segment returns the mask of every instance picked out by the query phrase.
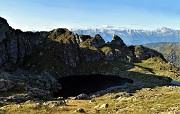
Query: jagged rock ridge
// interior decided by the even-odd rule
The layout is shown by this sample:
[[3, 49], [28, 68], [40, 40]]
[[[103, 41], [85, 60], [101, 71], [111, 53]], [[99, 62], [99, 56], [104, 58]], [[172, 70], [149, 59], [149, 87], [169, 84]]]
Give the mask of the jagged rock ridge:
[[[54, 58], [62, 62], [66, 65], [72, 67], [76, 67], [79, 62], [83, 60], [84, 62], [89, 61], [97, 61], [103, 59], [110, 58], [107, 60], [112, 60], [116, 58], [126, 61], [130, 61], [128, 59], [132, 59], [136, 57], [137, 53], [145, 56], [139, 59], [146, 59], [150, 57], [157, 56], [163, 57], [161, 54], [153, 50], [147, 49], [145, 51], [143, 46], [139, 47], [134, 50], [131, 50], [132, 48], [127, 47], [119, 36], [115, 35], [110, 43], [105, 43], [104, 39], [98, 34], [93, 37], [86, 35], [79, 35], [72, 32], [66, 29], [60, 28], [62, 29], [55, 29], [49, 32], [23, 32], [20, 30], [15, 30], [9, 26], [6, 20], [0, 17], [0, 23], [1, 27], [0, 34], [1, 32], [0, 41], [0, 51], [1, 55], [0, 60], [0, 67], [6, 69], [17, 67], [17, 65], [31, 65], [31, 60], [33, 57], [42, 56], [45, 58], [49, 55]], [[133, 52], [135, 54], [129, 54]]]
[[[9, 26], [6, 20], [0, 17], [0, 69], [7, 71], [12, 71], [12, 77], [17, 77], [12, 80], [16, 81], [16, 78], [22, 82], [28, 83], [29, 80], [42, 80], [38, 82], [33, 82], [32, 85], [41, 89], [45, 89], [55, 91], [54, 88], [61, 88], [59, 84], [58, 84], [56, 80], [64, 76], [70, 75], [74, 75], [74, 70], [82, 70], [80, 69], [76, 69], [79, 65], [84, 64], [90, 64], [87, 62], [96, 62], [98, 65], [98, 62], [103, 61], [106, 63], [109, 61], [120, 60], [121, 62], [125, 62], [129, 63], [137, 60], [142, 60], [147, 59], [153, 57], [159, 57], [165, 61], [164, 57], [156, 51], [147, 48], [143, 46], [127, 46], [119, 36], [115, 35], [114, 36], [111, 42], [105, 43], [104, 39], [98, 34], [93, 37], [88, 35], [81, 35], [75, 34], [67, 29], [63, 28], [59, 28], [48, 32], [23, 32], [20, 30], [16, 30]], [[46, 71], [48, 75], [44, 78], [41, 74]], [[22, 71], [17, 69], [22, 69], [27, 71], [24, 75]], [[36, 73], [40, 73], [37, 76]], [[52, 74], [52, 78], [50, 78]]]

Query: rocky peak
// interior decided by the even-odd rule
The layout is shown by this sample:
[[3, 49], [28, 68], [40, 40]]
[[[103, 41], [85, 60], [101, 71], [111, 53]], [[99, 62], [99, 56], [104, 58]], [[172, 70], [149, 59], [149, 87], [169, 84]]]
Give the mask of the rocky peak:
[[91, 46], [97, 48], [101, 47], [101, 46], [105, 45], [105, 42], [103, 38], [98, 34], [97, 34], [93, 37], [92, 37], [89, 35], [80, 35], [80, 43], [82, 44], [79, 44], [83, 47], [87, 47]]
[[6, 19], [5, 19], [1, 17], [0, 18], [0, 23], [1, 27], [3, 25], [9, 26]]
[[67, 29], [65, 28], [57, 28], [59, 29], [55, 29], [50, 32], [51, 33], [48, 37], [52, 39], [53, 40], [57, 41], [66, 40], [73, 38], [75, 39], [74, 33], [73, 33]]
[[166, 27], [162, 27], [162, 28], [158, 30], [159, 32], [163, 33], [167, 33], [173, 31], [171, 29]]
[[99, 35], [101, 34], [97, 34], [93, 37], [96, 39], [103, 40], [103, 38]]
[[145, 60], [152, 57], [158, 57], [162, 59], [163, 61], [167, 61], [166, 60], [161, 53], [158, 52], [154, 50], [141, 45], [137, 45], [139, 46], [134, 46], [134, 50], [133, 51], [135, 55], [135, 57], [139, 59], [140, 60]]
[[103, 38], [98, 34], [96, 34], [94, 38], [92, 40], [92, 46], [96, 47], [100, 47], [106, 44], [105, 43], [105, 42]]
[[118, 35], [114, 35], [112, 41], [110, 42], [111, 44], [125, 46], [126, 48], [126, 45], [123, 41]]
[[80, 42], [83, 42], [87, 40], [88, 39], [89, 39], [93, 38], [89, 35], [81, 35], [83, 34], [79, 35], [79, 38]]
[[0, 44], [4, 38], [5, 40], [5, 34], [9, 29], [9, 24], [8, 26], [7, 20], [3, 19], [5, 18], [0, 17]]

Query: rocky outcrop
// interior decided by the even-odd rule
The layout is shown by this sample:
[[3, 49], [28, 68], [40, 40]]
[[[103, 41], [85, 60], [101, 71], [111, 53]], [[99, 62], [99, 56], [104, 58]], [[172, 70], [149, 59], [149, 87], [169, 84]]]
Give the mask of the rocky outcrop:
[[114, 35], [112, 41], [111, 40], [110, 44], [118, 45], [122, 45], [120, 46], [126, 47], [126, 45], [120, 37], [116, 35]]
[[6, 33], [9, 29], [9, 26], [6, 20], [0, 17], [0, 44], [6, 37], [5, 35]]
[[58, 83], [57, 79], [55, 79], [52, 75], [51, 76], [48, 72], [44, 71], [39, 74], [36, 74], [32, 72], [20, 69], [18, 69], [12, 73], [12, 77], [10, 78], [9, 79], [17, 83], [25, 83], [31, 87], [37, 88], [45, 90], [57, 91], [61, 89], [61, 85]]
[[46, 90], [44, 90], [37, 88], [31, 88], [30, 90], [30, 94], [29, 92], [30, 96], [32, 96], [36, 98], [46, 99], [50, 99], [51, 98], [51, 94], [50, 91]]
[[12, 70], [16, 65], [29, 64], [27, 60], [30, 58], [35, 57], [39, 55], [45, 54], [42, 56], [46, 56], [48, 55], [43, 53], [47, 53], [50, 49], [51, 54], [54, 54], [54, 58], [58, 58], [66, 64], [70, 66], [75, 67], [78, 62], [79, 59], [78, 54], [78, 44], [77, 44], [75, 35], [71, 32], [66, 29], [56, 29], [52, 31], [48, 32], [35, 32], [37, 33], [29, 32], [23, 32], [19, 30], [15, 30], [10, 27], [5, 19], [1, 18], [0, 21], [1, 28], [0, 31], [0, 42], [1, 40], [0, 47], [0, 55], [1, 53], [0, 60], [0, 67], [4, 68], [5, 69]]
[[105, 45], [105, 42], [103, 38], [98, 34], [97, 34], [93, 37], [92, 37], [88, 35], [81, 35], [79, 36], [80, 42], [80, 47], [91, 47], [89, 46], [96, 48], [103, 47], [101, 46]]
[[[1, 24], [0, 33], [0, 52], [1, 56], [0, 57], [0, 65], [1, 69], [8, 70], [13, 70], [21, 66], [30, 69], [34, 67], [40, 68], [41, 71], [49, 69], [48, 73], [49, 72], [56, 72], [60, 75], [68, 74], [72, 74], [71, 68], [75, 68], [81, 62], [93, 61], [106, 60], [111, 60], [118, 59], [123, 61], [130, 62], [135, 58], [144, 59], [155, 56], [162, 57], [160, 54], [154, 53], [154, 51], [147, 48], [141, 46], [140, 48], [136, 47], [133, 51], [128, 47], [126, 45], [123, 41], [119, 36], [115, 35], [110, 43], [105, 43], [104, 39], [98, 34], [93, 37], [86, 35], [81, 35], [75, 34], [67, 29], [63, 28], [55, 29], [49, 32], [23, 32], [20, 30], [15, 30], [9, 26], [6, 20], [0, 17], [0, 26]], [[68, 69], [70, 70], [67, 72], [64, 71]], [[57, 63], [62, 63], [56, 66]], [[61, 70], [62, 72], [58, 72]], [[66, 66], [67, 68], [63, 67]]]
[[0, 56], [1, 54], [0, 59], [0, 67], [2, 65], [6, 58], [6, 50], [5, 52], [6, 48], [5, 50], [5, 45], [3, 45], [3, 41], [6, 37], [6, 33], [9, 29], [9, 26], [6, 20], [0, 17]]
[[0, 67], [2, 67], [4, 69], [11, 70], [13, 69], [15, 65], [21, 65], [25, 63], [27, 58], [33, 54], [35, 49], [40, 48], [38, 49], [42, 48], [42, 45], [45, 40], [45, 38], [47, 34], [47, 32], [39, 32], [35, 33], [29, 32], [23, 32], [19, 30], [15, 30], [10, 27], [9, 31], [7, 31], [5, 37], [6, 37], [0, 45], [1, 45], [0, 54], [1, 52], [0, 63]]
[[71, 99], [78, 100], [90, 100], [91, 99], [90, 96], [87, 95], [83, 93]]
[[14, 87], [14, 83], [12, 81], [8, 80], [0, 79], [0, 91], [7, 91], [12, 88]]
[[158, 51], [153, 50], [141, 45], [137, 46], [130, 46], [130, 48], [133, 53], [134, 57], [140, 60], [145, 60], [152, 57], [158, 57], [162, 59], [162, 60], [166, 62], [166, 60], [161, 53], [157, 52]]
[[96, 61], [97, 61], [104, 58], [104, 53], [100, 50], [99, 49], [95, 50], [90, 49], [86, 48], [81, 48], [81, 51], [82, 55], [81, 56], [83, 61], [87, 62]]
[[79, 35], [79, 38], [80, 42], [83, 42], [87, 40], [88, 39], [89, 39], [93, 38], [89, 35], [81, 35], [83, 34]]
[[92, 40], [92, 41], [91, 45], [97, 48], [99, 47], [103, 47], [101, 46], [105, 45], [105, 42], [103, 38], [98, 34], [96, 34]]
[[9, 91], [13, 90], [20, 91], [25, 91], [31, 93], [28, 95], [32, 97], [43, 98], [50, 98], [51, 96], [51, 92], [55, 92], [60, 90], [62, 88], [61, 86], [56, 79], [47, 72], [45, 71], [39, 74], [36, 74], [32, 72], [23, 70], [22, 69], [18, 69], [11, 74], [8, 73], [3, 71], [0, 71], [0, 91]]
[[111, 60], [118, 59], [122, 61], [128, 62], [132, 62], [130, 61], [133, 57], [130, 55], [130, 51], [126, 45], [120, 37], [116, 35], [115, 34], [111, 42], [109, 42], [100, 49], [105, 53], [106, 60]]
[[[10, 73], [0, 71], [0, 79], [3, 79], [0, 86], [0, 90], [8, 90], [12, 87], [11, 82], [18, 86], [18, 82], [22, 84], [19, 85], [25, 84], [27, 89], [32, 88], [38, 88], [32, 90], [32, 94], [34, 91], [34, 95], [42, 97], [45, 95], [50, 96], [48, 91], [55, 92], [53, 91], [58, 91], [61, 87], [57, 80], [63, 76], [72, 75], [77, 70], [82, 70], [80, 69], [75, 69], [80, 65], [92, 62], [97, 62], [98, 65], [100, 61], [108, 64], [107, 60], [108, 61], [119, 60], [123, 62], [131, 62], [137, 59], [142, 60], [147, 59], [153, 57], [160, 57], [165, 61], [164, 57], [159, 53], [143, 46], [132, 46], [128, 47], [119, 36], [115, 35], [110, 43], [105, 43], [104, 39], [97, 33], [93, 38], [89, 35], [81, 35], [75, 34], [67, 29], [63, 28], [59, 28], [48, 32], [23, 32], [20, 30], [16, 30], [9, 26], [6, 20], [0, 17], [0, 69], [1, 69]], [[37, 92], [42, 92], [42, 95]], [[4, 84], [7, 82], [9, 84]]]

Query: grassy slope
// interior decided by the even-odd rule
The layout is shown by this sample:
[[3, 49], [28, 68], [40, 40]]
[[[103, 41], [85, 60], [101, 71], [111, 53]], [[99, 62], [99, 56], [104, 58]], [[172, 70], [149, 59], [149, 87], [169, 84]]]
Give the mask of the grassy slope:
[[156, 43], [158, 44], [155, 43], [153, 44], [148, 44], [150, 45], [147, 44], [146, 46], [153, 49], [158, 51], [158, 52], [162, 53], [167, 60], [170, 60], [170, 55], [172, 50], [174, 50], [176, 53], [177, 58], [175, 64], [176, 66], [180, 67], [180, 50], [179, 52], [180, 48], [180, 43]]
[[[156, 113], [169, 112], [173, 113], [175, 112], [180, 113], [180, 87], [175, 86], [171, 86], [164, 84], [163, 77], [166, 76], [170, 77], [176, 81], [180, 81], [180, 77], [175, 76], [180, 72], [177, 68], [173, 67], [171, 64], [167, 64], [163, 62], [157, 58], [150, 58], [152, 59], [145, 60], [140, 63], [126, 65], [117, 61], [114, 63], [110, 62], [106, 65], [102, 62], [98, 63], [99, 71], [101, 71], [101, 69], [105, 69], [107, 74], [107, 72], [111, 71], [111, 73], [119, 74], [122, 77], [126, 77], [134, 79], [136, 83], [121, 88], [120, 91], [112, 92], [103, 95], [99, 97], [94, 98], [96, 102], [91, 102], [88, 100], [69, 100], [66, 106], [51, 107], [45, 106], [41, 104], [36, 103], [32, 101], [28, 101], [24, 103], [18, 104], [10, 104], [0, 108], [0, 113], [2, 112], [10, 113], [14, 114], [14, 113], [18, 114], [27, 113], [37, 113], [68, 114], [75, 113], [74, 110], [81, 107], [89, 114], [96, 113], [100, 113], [104, 114], [109, 113], [132, 113], [136, 114], [143, 113], [141, 114], [148, 113]], [[93, 65], [95, 66], [90, 68], [92, 69], [88, 69], [88, 65], [84, 66], [85, 65], [78, 66], [76, 73], [79, 74], [79, 69], [86, 71], [93, 72], [97, 68], [94, 62], [89, 63], [89, 68]], [[124, 93], [128, 92], [130, 90], [133, 96], [124, 96], [114, 99], [113, 96]], [[110, 107], [103, 109], [96, 107], [104, 103], [108, 103]], [[157, 77], [162, 77], [162, 79], [157, 80]], [[143, 84], [143, 87], [142, 87], [138, 84]], [[0, 105], [4, 105], [1, 102]]]

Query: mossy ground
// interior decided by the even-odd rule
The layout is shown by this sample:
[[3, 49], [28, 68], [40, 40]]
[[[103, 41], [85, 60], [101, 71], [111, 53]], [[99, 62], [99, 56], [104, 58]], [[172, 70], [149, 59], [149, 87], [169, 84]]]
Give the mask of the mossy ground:
[[[139, 63], [131, 64], [127, 64], [125, 65], [122, 61], [121, 64], [118, 60], [114, 63], [112, 62], [106, 63], [102, 61], [98, 63], [99, 64], [91, 62], [84, 67], [85, 65], [78, 66], [76, 70], [72, 71], [77, 74], [80, 74], [78, 73], [85, 74], [77, 69], [81, 69], [81, 71], [86, 71], [86, 73], [92, 73], [95, 69], [99, 69], [100, 72], [103, 68], [106, 72], [118, 74], [123, 77], [134, 79], [135, 83], [121, 88], [122, 90], [117, 91], [108, 93], [98, 97], [96, 97], [94, 102], [90, 102], [90, 100], [68, 100], [67, 105], [63, 106], [56, 106], [52, 107], [43, 105], [43, 102], [38, 103], [33, 101], [28, 101], [23, 103], [17, 104], [11, 103], [7, 105], [0, 103], [0, 113], [17, 114], [31, 113], [32, 114], [42, 113], [43, 114], [47, 113], [58, 114], [73, 114], [78, 112], [73, 112], [78, 108], [83, 108], [87, 114], [91, 114], [96, 113], [105, 114], [109, 113], [130, 114], [128, 113], [138, 114], [167, 113], [180, 113], [180, 86], [173, 86], [168, 84], [166, 77], [169, 77], [176, 81], [180, 81], [180, 77], [177, 76], [180, 72], [177, 68], [170, 64], [165, 63], [157, 58], [150, 58]], [[118, 98], [112, 97], [122, 93], [127, 93], [128, 91], [133, 96], [122, 96]], [[105, 103], [109, 104], [108, 108], [100, 108], [97, 106]]]

